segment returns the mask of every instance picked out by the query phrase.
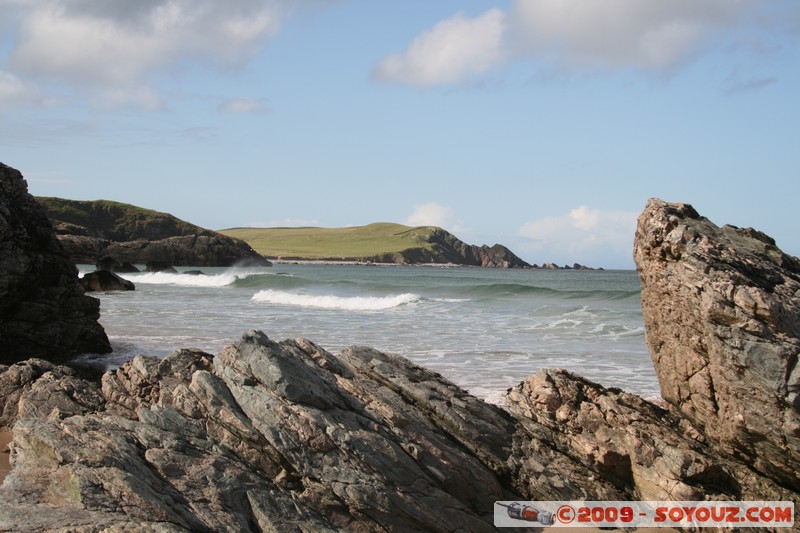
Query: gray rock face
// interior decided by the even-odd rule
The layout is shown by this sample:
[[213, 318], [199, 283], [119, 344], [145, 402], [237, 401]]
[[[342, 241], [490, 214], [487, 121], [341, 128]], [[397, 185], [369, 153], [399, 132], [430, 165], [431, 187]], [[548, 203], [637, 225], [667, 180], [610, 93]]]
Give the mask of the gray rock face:
[[[549, 463], [553, 472], [565, 472], [563, 457], [586, 467], [592, 476], [572, 479], [585, 494], [547, 491], [539, 499], [556, 494], [561, 499], [593, 499], [663, 501], [732, 500], [798, 500], [798, 494], [781, 486], [763, 473], [754, 472], [750, 466], [719, 453], [690, 422], [674, 411], [662, 408], [619, 390], [606, 388], [563, 370], [541, 370], [510, 391], [508, 397], [509, 410], [532, 437], [530, 441], [542, 450], [548, 450], [555, 459]], [[515, 452], [514, 457], [530, 461], [531, 454]], [[522, 471], [519, 479], [533, 479], [530, 472]]]
[[[53, 526], [98, 529], [102, 526], [149, 528], [157, 521], [165, 530], [388, 531], [492, 531], [493, 501], [519, 497], [507, 488], [512, 473], [508, 464], [514, 422], [506, 412], [473, 398], [438, 376], [404, 360], [364, 348], [351, 348], [336, 357], [305, 340], [274, 342], [255, 330], [214, 358], [198, 351], [180, 350], [164, 360], [140, 357], [102, 378], [102, 387], [84, 383], [83, 396], [94, 398], [94, 413], [80, 411], [88, 402], [69, 402], [78, 387], [63, 385], [71, 378], [54, 369], [45, 372], [16, 398], [17, 405], [31, 405], [30, 396], [41, 380], [62, 393], [59, 402], [73, 407], [61, 409], [40, 408], [35, 415], [7, 400], [8, 411], [18, 417], [14, 430], [13, 470], [0, 490], [0, 530], [15, 524], [19, 531]], [[23, 365], [14, 365], [0, 375], [0, 392], [6, 374], [37, 374]]]
[[8, 363], [34, 357], [40, 357], [55, 361], [63, 361], [81, 352], [106, 353], [112, 351], [107, 338], [99, 322], [99, 301], [86, 295], [78, 282], [76, 269], [64, 252], [44, 211], [27, 191], [27, 185], [19, 172], [0, 163], [0, 363]]
[[783, 253], [769, 237], [757, 231], [726, 226], [720, 228], [698, 214], [690, 205], [651, 200], [639, 219], [635, 242], [635, 258], [642, 284], [642, 298], [647, 341], [661, 386], [662, 396], [729, 455], [740, 458], [768, 476], [798, 492], [800, 485], [800, 368], [797, 363], [800, 352], [800, 261]]

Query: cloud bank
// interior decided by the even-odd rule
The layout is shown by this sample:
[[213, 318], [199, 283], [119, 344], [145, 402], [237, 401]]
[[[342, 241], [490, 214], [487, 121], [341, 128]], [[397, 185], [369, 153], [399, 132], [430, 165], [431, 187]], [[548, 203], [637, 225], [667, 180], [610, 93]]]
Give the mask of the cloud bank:
[[443, 21], [414, 39], [404, 52], [389, 55], [379, 62], [373, 73], [376, 79], [387, 82], [429, 86], [461, 82], [515, 59], [531, 59], [543, 65], [569, 71], [582, 70], [633, 69], [652, 72], [671, 73], [694, 58], [718, 46], [723, 35], [728, 37], [727, 44], [749, 31], [759, 32], [765, 40], [786, 11], [781, 0], [669, 0], [661, 1], [639, 0], [516, 0], [508, 12], [493, 9], [473, 19], [460, 14]]
[[452, 232], [462, 231], [463, 228], [457, 219], [454, 212], [451, 208], [435, 203], [415, 204], [413, 211], [402, 224], [409, 226], [437, 226]]
[[31, 105], [37, 105], [47, 103], [38, 88], [33, 84], [23, 80], [11, 73], [0, 70], [0, 112], [9, 107]]
[[101, 105], [116, 106], [127, 104], [146, 109], [155, 109], [162, 105], [161, 98], [151, 86], [154, 78], [168, 69], [187, 67], [197, 63], [224, 69], [239, 68], [260, 50], [265, 41], [276, 35], [284, 18], [297, 2], [290, 0], [231, 0], [224, 2], [213, 0], [66, 0], [42, 2], [0, 1], [4, 17], [14, 18], [18, 23], [8, 62], [14, 74], [31, 82], [44, 83], [54, 82], [92, 92]]
[[472, 19], [467, 18], [462, 14], [441, 22], [432, 29], [415, 38], [404, 53], [391, 55], [380, 61], [373, 71], [373, 77], [381, 81], [422, 85], [436, 85], [455, 82], [469, 75], [482, 73], [503, 61], [504, 52], [502, 42], [505, 31], [505, 13], [497, 9], [492, 9], [479, 17]]

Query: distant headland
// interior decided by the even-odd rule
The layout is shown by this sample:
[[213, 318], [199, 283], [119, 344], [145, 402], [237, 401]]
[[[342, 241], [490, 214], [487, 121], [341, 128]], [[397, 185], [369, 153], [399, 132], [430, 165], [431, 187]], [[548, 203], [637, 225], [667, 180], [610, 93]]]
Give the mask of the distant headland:
[[168, 214], [133, 205], [106, 200], [83, 201], [49, 197], [36, 197], [37, 201], [44, 206], [62, 245], [76, 263], [93, 264], [104, 258], [113, 258], [116, 262], [143, 264], [154, 261], [183, 266], [220, 266], [249, 265], [266, 266], [274, 262], [313, 262], [335, 264], [414, 265], [445, 265], [496, 268], [571, 269], [590, 270], [579, 264], [560, 266], [553, 263], [529, 264], [500, 243], [492, 246], [466, 244], [449, 232], [437, 226], [412, 227], [386, 222], [343, 228], [234, 228], [216, 231], [206, 229]]

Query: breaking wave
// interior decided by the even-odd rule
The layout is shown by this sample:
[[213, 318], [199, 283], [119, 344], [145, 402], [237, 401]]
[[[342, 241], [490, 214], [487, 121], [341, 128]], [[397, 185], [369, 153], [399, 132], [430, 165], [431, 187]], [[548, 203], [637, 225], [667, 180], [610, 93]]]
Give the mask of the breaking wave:
[[135, 283], [148, 284], [175, 285], [187, 287], [202, 287], [215, 288], [231, 286], [243, 287], [256, 286], [262, 286], [269, 283], [269, 279], [280, 282], [287, 278], [291, 280], [291, 277], [279, 274], [246, 272], [232, 270], [213, 274], [193, 274], [183, 273], [149, 272], [126, 274], [121, 274], [122, 277]]
[[260, 291], [252, 297], [253, 301], [282, 305], [321, 309], [359, 311], [380, 311], [416, 303], [423, 299], [419, 294], [405, 293], [397, 295], [380, 297], [346, 297], [331, 295], [315, 295], [296, 293], [269, 289]]

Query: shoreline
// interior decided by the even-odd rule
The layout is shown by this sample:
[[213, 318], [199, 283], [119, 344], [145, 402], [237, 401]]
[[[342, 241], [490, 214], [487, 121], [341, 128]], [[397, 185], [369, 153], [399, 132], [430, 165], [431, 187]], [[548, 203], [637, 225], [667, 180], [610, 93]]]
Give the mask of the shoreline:
[[[455, 268], [478, 269], [511, 270], [563, 271], [598, 271], [600, 272], [608, 270], [602, 267], [589, 267], [575, 268], [566, 266], [548, 267], [541, 266], [521, 267], [489, 267], [477, 265], [470, 265], [455, 263], [404, 263], [382, 262], [350, 260], [316, 259], [285, 259], [263, 256], [267, 259], [274, 265], [309, 265], [332, 266], [357, 266], [380, 267], [399, 267], [440, 268], [444, 269]], [[631, 269], [609, 269], [612, 270], [633, 270]]]
[[483, 268], [481, 267], [451, 263], [395, 263], [366, 261], [348, 260], [336, 260], [322, 259], [318, 260], [312, 259], [280, 259], [266, 258], [275, 265], [310, 265], [333, 266], [364, 266], [387, 267], [412, 267], [447, 268]]
[[12, 432], [9, 430], [0, 430], [0, 484], [2, 484], [7, 475], [11, 471], [9, 445], [13, 436]]

